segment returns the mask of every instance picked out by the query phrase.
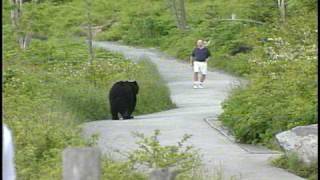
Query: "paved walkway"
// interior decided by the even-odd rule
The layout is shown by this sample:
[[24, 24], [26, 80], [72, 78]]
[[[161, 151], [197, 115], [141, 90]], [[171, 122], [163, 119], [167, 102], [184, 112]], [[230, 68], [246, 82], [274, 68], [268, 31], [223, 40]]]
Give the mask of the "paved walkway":
[[226, 177], [235, 176], [241, 176], [241, 179], [250, 180], [294, 180], [303, 179], [281, 169], [270, 166], [267, 160], [276, 154], [255, 154], [249, 153], [208, 125], [203, 119], [207, 117], [216, 118], [222, 111], [221, 104], [226, 98], [232, 87], [239, 84], [239, 79], [221, 72], [212, 71], [208, 72], [208, 79], [205, 83], [205, 89], [192, 89], [191, 79], [192, 75], [192, 70], [189, 64], [176, 61], [175, 59], [153, 49], [135, 48], [114, 43], [108, 42], [95, 42], [94, 45], [109, 50], [122, 53], [127, 57], [133, 59], [137, 59], [147, 57], [157, 65], [160, 73], [166, 81], [171, 93], [171, 98], [178, 108], [162, 112], [139, 116], [132, 120], [125, 120], [115, 121], [105, 120], [90, 122], [84, 124], [84, 135], [87, 136], [94, 133], [100, 133], [100, 138], [98, 141], [98, 145], [104, 153], [112, 153], [113, 148], [125, 151], [136, 148], [135, 141], [131, 134], [132, 131], [139, 131], [149, 136], [156, 129], [161, 130], [160, 142], [164, 144], [172, 144], [177, 142], [185, 133], [193, 135], [189, 142], [199, 149], [203, 156], [203, 161], [206, 167], [209, 171], [218, 166], [222, 168]]

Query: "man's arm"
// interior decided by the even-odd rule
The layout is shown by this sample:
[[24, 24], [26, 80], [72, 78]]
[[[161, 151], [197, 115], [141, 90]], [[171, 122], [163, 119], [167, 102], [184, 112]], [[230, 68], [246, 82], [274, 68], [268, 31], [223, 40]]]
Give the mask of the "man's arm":
[[193, 56], [190, 56], [190, 64], [193, 66], [194, 59]]
[[211, 51], [210, 53], [209, 49], [207, 49], [207, 54], [208, 52], [207, 57], [205, 61], [205, 62], [209, 62], [208, 61], [211, 55]]
[[190, 58], [190, 63], [193, 67], [194, 58], [195, 54], [195, 50], [193, 50], [191, 55]]

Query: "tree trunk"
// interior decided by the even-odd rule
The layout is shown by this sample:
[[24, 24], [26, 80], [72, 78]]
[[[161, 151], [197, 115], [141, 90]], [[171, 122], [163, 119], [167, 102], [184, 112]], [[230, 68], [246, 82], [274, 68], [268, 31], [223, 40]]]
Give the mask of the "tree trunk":
[[181, 29], [184, 30], [186, 30], [187, 26], [186, 20], [186, 16], [185, 5], [184, 0], [179, 0], [180, 12]]
[[169, 5], [172, 12], [174, 14], [177, 26], [177, 28], [181, 30], [185, 30], [187, 28], [186, 17], [185, 5], [184, 0], [169, 0]]
[[278, 7], [279, 9], [282, 22], [286, 22], [286, 7], [285, 0], [278, 0]]
[[88, 42], [89, 60], [90, 67], [89, 69], [90, 73], [94, 73], [92, 75], [93, 79], [92, 80], [95, 87], [97, 86], [96, 78], [95, 74], [94, 70], [95, 71], [94, 67], [92, 65], [93, 65], [94, 57], [93, 42], [92, 44], [93, 38], [92, 26], [91, 11], [91, 6], [92, 0], [86, 0], [87, 15], [87, 19], [88, 27], [87, 25], [88, 31]]
[[86, 0], [87, 8], [87, 13], [88, 29], [88, 42], [89, 58], [89, 63], [91, 64], [93, 63], [94, 55], [92, 42], [93, 40], [93, 35], [92, 31], [91, 16], [90, 12], [91, 10], [91, 2], [88, 2], [92, 0]]
[[11, 22], [14, 29], [16, 29], [18, 25], [18, 21], [20, 16], [20, 8], [18, 3], [14, 0], [9, 0], [10, 4], [13, 8], [11, 10]]
[[30, 43], [31, 41], [31, 37], [32, 33], [30, 32], [25, 33], [21, 33], [22, 29], [19, 21], [22, 14], [22, 10], [23, 0], [9, 0], [10, 4], [13, 8], [11, 10], [11, 21], [13, 29], [13, 30], [17, 35], [17, 40], [21, 49], [25, 50]]
[[30, 36], [28, 32], [26, 35], [20, 35], [20, 37], [18, 39], [19, 45], [22, 50], [26, 50], [31, 41], [31, 34]]
[[236, 14], [232, 13], [231, 18], [233, 20], [237, 19], [236, 18]]
[[174, 14], [176, 22], [176, 24], [178, 28], [179, 30], [181, 26], [180, 23], [179, 18], [178, 11], [176, 3], [176, 0], [169, 0], [169, 5], [173, 14]]

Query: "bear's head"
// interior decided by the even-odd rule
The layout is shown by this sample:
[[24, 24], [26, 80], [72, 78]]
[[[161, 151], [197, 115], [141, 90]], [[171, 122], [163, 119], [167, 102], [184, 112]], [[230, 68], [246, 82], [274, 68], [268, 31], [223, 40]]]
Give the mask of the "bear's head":
[[139, 88], [137, 81], [133, 80], [128, 80], [124, 81], [119, 81], [115, 84], [118, 84], [125, 87], [130, 87], [130, 88], [134, 94], [138, 94]]
[[135, 94], [138, 94], [139, 90], [139, 87], [137, 81], [127, 81], [131, 84], [130, 85], [132, 88]]

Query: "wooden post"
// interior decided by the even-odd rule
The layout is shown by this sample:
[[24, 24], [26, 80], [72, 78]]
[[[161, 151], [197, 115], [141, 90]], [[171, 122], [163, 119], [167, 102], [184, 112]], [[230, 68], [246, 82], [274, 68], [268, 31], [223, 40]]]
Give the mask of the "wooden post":
[[180, 173], [174, 168], [157, 168], [152, 170], [149, 176], [149, 180], [175, 180], [177, 175]]
[[236, 14], [232, 13], [231, 18], [233, 20], [237, 19], [236, 18]]
[[101, 173], [100, 150], [97, 148], [86, 147], [82, 148], [66, 148], [63, 152], [63, 180], [100, 180]]

